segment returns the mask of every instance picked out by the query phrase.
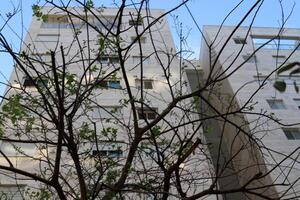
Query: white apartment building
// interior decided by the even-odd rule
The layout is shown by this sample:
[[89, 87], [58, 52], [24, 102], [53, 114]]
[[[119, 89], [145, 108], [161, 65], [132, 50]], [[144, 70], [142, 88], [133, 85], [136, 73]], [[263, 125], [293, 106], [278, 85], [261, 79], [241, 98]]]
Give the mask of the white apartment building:
[[[44, 120], [49, 118], [49, 107], [38, 102], [48, 100], [55, 107], [56, 102], [51, 99], [56, 93], [53, 87], [51, 67], [55, 63], [58, 69], [67, 72], [65, 83], [69, 92], [64, 103], [66, 107], [72, 106], [76, 95], [86, 92], [84, 87], [99, 81], [97, 85], [80, 105], [72, 122], [74, 135], [84, 141], [77, 145], [82, 154], [89, 153], [94, 156], [104, 156], [103, 160], [111, 160], [121, 165], [128, 152], [128, 146], [133, 142], [134, 130], [133, 117], [128, 96], [124, 74], [119, 68], [120, 62], [119, 56], [112, 46], [119, 43], [121, 48], [125, 48], [136, 40], [129, 51], [123, 54], [126, 68], [126, 76], [133, 96], [136, 100], [138, 123], [142, 127], [156, 118], [180, 91], [187, 92], [187, 88], [180, 85], [180, 65], [179, 60], [175, 54], [175, 47], [166, 17], [162, 17], [151, 29], [151, 35], [149, 29], [136, 41], [137, 34], [143, 31], [147, 25], [163, 14], [164, 10], [152, 9], [149, 18], [145, 10], [141, 11], [141, 20], [134, 9], [125, 9], [121, 27], [122, 32], [119, 38], [114, 37], [109, 31], [113, 33], [117, 30], [118, 23], [115, 18], [120, 10], [111, 8], [94, 10], [94, 15], [90, 14], [86, 15], [81, 8], [70, 8], [70, 12], [75, 13], [76, 16], [51, 7], [44, 7], [41, 11], [47, 17], [45, 21], [34, 16], [21, 51], [21, 58], [31, 78], [22, 71], [17, 63], [10, 79], [13, 88], [7, 87], [6, 96], [11, 97], [18, 94], [29, 98], [23, 101], [30, 108], [41, 115], [31, 124], [29, 136], [23, 133], [25, 123], [6, 122], [5, 136], [16, 139], [16, 142], [1, 141], [0, 150], [6, 155], [0, 158], [2, 164], [8, 165], [7, 158], [19, 168], [37, 174], [43, 172], [41, 177], [51, 173], [52, 167], [37, 158], [46, 157], [52, 162], [55, 156], [56, 149], [54, 143], [57, 139], [57, 133], [52, 122]], [[183, 187], [187, 194], [191, 195], [208, 187], [212, 177], [208, 161], [204, 161], [203, 148], [199, 148], [191, 160], [191, 165], [188, 160], [181, 166], [183, 170], [182, 174], [183, 178], [196, 174], [198, 178], [193, 181], [194, 186], [187, 185]], [[162, 172], [152, 158], [153, 145], [145, 138], [143, 154], [135, 157], [132, 169], [137, 170], [130, 179], [136, 181], [142, 177], [146, 179], [146, 175], [140, 175], [146, 167], [152, 181], [160, 182]], [[15, 191], [6, 193], [14, 199], [22, 199], [19, 189], [31, 186], [39, 188], [39, 183], [12, 173], [2, 170], [0, 178], [0, 184]], [[171, 140], [177, 141], [180, 136], [184, 137], [197, 130], [196, 123], [191, 125], [169, 130], [163, 136], [158, 138], [159, 148], [163, 148]], [[185, 116], [181, 110], [176, 108], [159, 123], [160, 130], [164, 131], [174, 126], [184, 123]], [[66, 150], [63, 155], [61, 166], [62, 173], [67, 174], [73, 170], [72, 161]], [[90, 142], [89, 135], [87, 129], [97, 131], [98, 141]], [[46, 144], [17, 142], [28, 140], [47, 140]], [[91, 165], [95, 165], [95, 161], [88, 159], [81, 162], [87, 168]], [[170, 191], [174, 191], [174, 195], [169, 199], [176, 199], [176, 189], [172, 182]], [[160, 196], [144, 196], [138, 198], [143, 199], [154, 199]], [[67, 188], [78, 187], [71, 179]], [[166, 148], [166, 155], [172, 155], [172, 150]], [[90, 23], [89, 28], [78, 16]], [[182, 102], [180, 106], [184, 108], [189, 105]], [[143, 88], [143, 99], [141, 100], [141, 84]], [[50, 52], [54, 52], [55, 62], [51, 56]], [[41, 95], [41, 91], [46, 93], [45, 99]], [[142, 111], [140, 100], [145, 104]], [[195, 162], [195, 158], [199, 157], [200, 163]], [[204, 199], [215, 199], [212, 195]], [[128, 199], [137, 197], [131, 194]], [[8, 103], [4, 100], [2, 107]], [[29, 196], [25, 191], [25, 199]], [[167, 158], [172, 162], [173, 157]], [[66, 114], [71, 114], [69, 109]], [[192, 113], [188, 118], [193, 118]], [[80, 84], [81, 89], [76, 88]], [[82, 130], [86, 131], [82, 136]], [[92, 25], [98, 32], [93, 30]], [[151, 137], [150, 133], [145, 136]], [[141, 73], [141, 62], [143, 65]]]
[[[300, 30], [289, 28], [284, 29], [261, 27], [208, 26], [204, 26], [203, 30], [206, 41], [202, 40], [200, 58], [200, 64], [203, 69], [204, 80], [202, 84], [210, 87], [211, 91], [207, 95], [215, 109], [221, 113], [240, 111], [239, 113], [226, 116], [227, 121], [222, 118], [218, 120], [207, 120], [205, 127], [211, 129], [212, 133], [206, 135], [208, 141], [216, 145], [210, 149], [216, 167], [224, 178], [219, 180], [220, 188], [228, 189], [235, 188], [236, 183], [243, 187], [252, 177], [258, 178], [246, 186], [252, 188], [261, 188], [254, 191], [264, 195], [269, 198], [282, 199], [298, 199], [300, 194], [299, 176], [300, 177], [299, 165], [300, 127], [299, 123], [300, 115], [299, 104], [300, 94], [296, 92], [294, 85], [299, 85], [300, 81], [299, 73], [290, 75], [291, 70], [297, 69], [298, 65], [288, 71], [278, 74], [276, 69], [289, 63], [299, 62], [300, 53], [299, 49], [300, 35]], [[260, 199], [250, 194], [241, 194], [234, 196], [224, 195], [224, 199]], [[275, 89], [273, 85], [275, 81], [285, 81], [286, 89], [283, 93]], [[188, 75], [192, 88], [197, 78], [196, 73], [189, 70]], [[204, 110], [212, 115], [217, 112], [206, 104]], [[217, 161], [218, 150], [224, 156]], [[215, 149], [221, 146], [219, 150]]]

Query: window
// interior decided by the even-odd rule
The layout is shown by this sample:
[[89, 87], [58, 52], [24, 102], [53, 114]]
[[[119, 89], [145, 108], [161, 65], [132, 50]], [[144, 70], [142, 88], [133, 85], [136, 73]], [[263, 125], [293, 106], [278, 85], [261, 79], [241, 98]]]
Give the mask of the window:
[[35, 84], [39, 86], [37, 87], [44, 87], [48, 85], [48, 79], [44, 78], [44, 79], [35, 78], [29, 79], [31, 78], [28, 77], [24, 78], [23, 86], [26, 88], [35, 87]]
[[271, 80], [269, 79], [266, 80], [267, 76], [265, 75], [258, 75], [260, 76], [255, 75], [254, 78], [259, 84], [262, 84], [264, 80], [266, 84], [267, 83]]
[[34, 156], [35, 152], [36, 154], [36, 149], [34, 145], [33, 144], [25, 143], [16, 143], [18, 142], [12, 143], [3, 141], [0, 148], [1, 148], [1, 151], [7, 156]]
[[254, 55], [244, 55], [242, 56], [244, 60], [248, 63], [256, 63], [256, 56]]
[[49, 63], [52, 61], [51, 54], [47, 53], [43, 53], [45, 54], [33, 54], [32, 60], [33, 58], [34, 60], [32, 61], [36, 62]]
[[120, 82], [120, 80], [103, 80], [97, 85], [101, 88], [110, 89], [120, 89], [122, 88]]
[[57, 34], [38, 34], [35, 40], [37, 42], [58, 42], [59, 40], [59, 35]]
[[138, 108], [138, 115], [139, 119], [150, 120], [152, 120], [156, 118], [157, 113], [157, 109], [155, 108], [144, 108], [142, 113], [142, 109], [140, 108]]
[[300, 132], [298, 128], [284, 128], [282, 129], [288, 140], [300, 140]]
[[288, 75], [280, 74], [279, 76], [278, 74], [278, 79], [281, 80], [283, 80], [286, 84], [287, 85], [300, 85], [300, 76], [298, 75], [290, 75], [292, 76]]
[[273, 55], [273, 59], [274, 59], [276, 63], [284, 63], [286, 60], [286, 56], [282, 55]]
[[[143, 89], [153, 89], [153, 80], [147, 79], [143, 79]], [[136, 79], [136, 85], [137, 89], [141, 89], [141, 81], [140, 79]]]
[[271, 109], [286, 109], [285, 105], [283, 101], [284, 100], [276, 99], [268, 99], [267, 101]]
[[33, 80], [29, 78], [25, 78], [23, 84], [24, 87], [35, 87], [34, 80]]
[[114, 64], [119, 63], [119, 58], [116, 56], [102, 56], [99, 58], [99, 62], [102, 64]]
[[99, 144], [98, 145], [98, 149], [96, 145], [93, 146], [92, 153], [93, 156], [97, 156], [113, 158], [118, 158], [122, 157], [123, 154], [122, 147], [121, 143], [102, 142]]
[[121, 112], [121, 107], [113, 106], [105, 106], [101, 107], [97, 107], [93, 108], [93, 115], [92, 115], [94, 119], [107, 119], [120, 118], [122, 113]]
[[66, 28], [70, 27], [69, 21], [68, 20], [68, 16], [58, 15], [48, 15], [45, 21], [41, 23], [41, 28]]
[[299, 109], [300, 109], [300, 99], [293, 99]]
[[129, 25], [132, 26], [138, 26], [143, 25], [143, 19], [140, 17], [135, 19], [129, 20]]
[[238, 37], [237, 38], [233, 38], [234, 42], [237, 44], [247, 44], [246, 38], [242, 38]]
[[271, 49], [286, 50], [292, 50], [296, 48], [296, 47], [299, 43], [299, 38], [281, 38], [273, 39], [273, 35], [268, 38], [265, 37], [263, 38], [253, 36], [253, 41], [255, 48]]
[[131, 42], [135, 41], [135, 39], [137, 44], [139, 39], [142, 44], [146, 43], [146, 37], [139, 37], [139, 38], [138, 40], [136, 36], [132, 36], [134, 37], [131, 37]]
[[[141, 57], [139, 56], [134, 56], [132, 57], [133, 61], [133, 64], [140, 64], [141, 62]], [[148, 57], [144, 57], [143, 55], [142, 60], [143, 64], [150, 64], [150, 58]]]

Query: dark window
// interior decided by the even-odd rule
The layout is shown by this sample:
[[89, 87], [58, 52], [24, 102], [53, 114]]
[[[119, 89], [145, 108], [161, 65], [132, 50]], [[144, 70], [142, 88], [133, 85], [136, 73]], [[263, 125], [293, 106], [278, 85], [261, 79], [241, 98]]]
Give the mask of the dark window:
[[284, 128], [282, 129], [288, 140], [300, 140], [300, 132], [298, 128]]
[[141, 108], [138, 109], [138, 110], [138, 115], [139, 119], [143, 119], [152, 120], [156, 118], [157, 109], [155, 108], [150, 109], [148, 108], [144, 108], [143, 113]]
[[24, 80], [23, 86], [26, 87], [35, 87], [34, 82], [32, 79], [26, 78]]
[[132, 26], [138, 26], [143, 25], [143, 19], [141, 18], [135, 18], [137, 19], [129, 20], [129, 25]]
[[47, 86], [48, 83], [48, 79], [43, 79], [33, 78], [31, 79], [27, 77], [27, 78], [24, 79], [23, 87], [24, 86], [26, 88], [35, 87], [35, 83], [38, 87], [43, 87]]
[[141, 43], [146, 43], [146, 37], [141, 37], [137, 38], [136, 36], [132, 37], [131, 38], [132, 43], [134, 41], [136, 41], [138, 43], [139, 40]]
[[245, 38], [235, 38], [233, 39], [236, 44], [247, 44], [247, 42]]
[[118, 158], [122, 156], [123, 155], [123, 151], [121, 150], [100, 150], [96, 151], [98, 150], [93, 150], [92, 155], [95, 156], [100, 156], [114, 158]]
[[[143, 89], [153, 89], [153, 80], [145, 79], [147, 80], [143, 80]], [[139, 89], [141, 89], [141, 80], [140, 79], [136, 79], [136, 87]]]

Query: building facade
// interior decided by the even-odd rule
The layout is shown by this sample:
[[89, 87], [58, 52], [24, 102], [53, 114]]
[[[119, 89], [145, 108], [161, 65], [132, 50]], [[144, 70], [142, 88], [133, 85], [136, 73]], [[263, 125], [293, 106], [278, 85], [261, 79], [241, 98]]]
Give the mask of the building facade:
[[[167, 193], [162, 191], [167, 170], [163, 167], [179, 163], [175, 169], [180, 169], [180, 176], [183, 181], [181, 191], [185, 195], [192, 195], [209, 187], [213, 176], [203, 145], [197, 145], [187, 158], [182, 160], [178, 155], [178, 151], [188, 151], [201, 136], [198, 122], [185, 123], [198, 117], [190, 109], [190, 100], [182, 101], [152, 126], [151, 123], [161, 116], [176, 97], [189, 91], [182, 77], [183, 72], [176, 51], [168, 23], [163, 10], [139, 10], [127, 8], [123, 11], [121, 24], [119, 9], [101, 8], [87, 12], [82, 8], [70, 8], [66, 10], [44, 6], [33, 19], [19, 55], [15, 59], [16, 65], [6, 92], [7, 100], [2, 101], [2, 109], [6, 115], [5, 129], [3, 134], [7, 140], [2, 140], [0, 148], [2, 152], [1, 162], [5, 166], [16, 168], [50, 180], [55, 172], [57, 154], [61, 151], [61, 160], [59, 164], [59, 179], [68, 199], [76, 198], [77, 192], [86, 186], [88, 192], [105, 199], [105, 186], [114, 183], [121, 175], [131, 152], [136, 152], [131, 159], [131, 167], [127, 169], [129, 175], [127, 185], [133, 187], [132, 191], [124, 189], [124, 194], [127, 199], [158, 199]], [[2, 166], [1, 185], [10, 186], [14, 192], [3, 192], [14, 199], [38, 198], [40, 194], [53, 199], [57, 194], [54, 190], [29, 177], [4, 170]], [[170, 176], [169, 194], [171, 199], [178, 199], [178, 183]], [[76, 175], [78, 168], [82, 168], [85, 186], [79, 186]], [[20, 110], [16, 117], [13, 110], [17, 104]], [[215, 199], [214, 195], [205, 198]], [[73, 150], [78, 158], [74, 159]], [[143, 131], [142, 138], [137, 137]], [[63, 144], [58, 150], [59, 142]], [[71, 141], [71, 146], [66, 145]]]
[[[290, 73], [298, 68], [299, 54], [300, 29], [255, 27], [211, 26], [204, 26], [203, 30], [206, 40], [202, 40], [200, 61], [203, 70], [201, 77], [205, 78], [201, 84], [212, 89], [206, 94], [211, 101], [211, 105], [205, 104], [203, 110], [211, 115], [218, 113], [227, 113], [225, 118], [217, 120], [207, 120], [205, 126], [211, 129], [213, 134], [206, 135], [208, 141], [214, 144], [218, 149], [211, 147], [211, 152], [216, 171], [224, 178], [219, 180], [220, 187], [225, 189], [236, 188], [236, 183], [245, 188], [256, 188], [252, 191], [262, 194], [262, 196], [251, 196], [255, 193], [236, 194], [237, 196], [224, 195], [225, 199], [252, 199], [267, 198], [281, 199], [286, 198], [295, 199], [299, 198], [299, 139], [299, 94], [297, 90], [299, 82], [299, 73]], [[188, 75], [192, 86], [196, 79], [195, 74], [191, 71]], [[281, 71], [277, 70], [292, 63], [294, 67]], [[223, 159], [215, 158], [219, 155], [221, 151]], [[282, 84], [283, 88], [278, 88], [275, 84]]]

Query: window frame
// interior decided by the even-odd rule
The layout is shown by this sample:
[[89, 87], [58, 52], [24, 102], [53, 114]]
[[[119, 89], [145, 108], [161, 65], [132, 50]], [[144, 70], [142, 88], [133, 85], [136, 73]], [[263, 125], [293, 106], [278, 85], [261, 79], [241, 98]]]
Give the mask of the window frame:
[[300, 140], [300, 129], [295, 127], [296, 128], [282, 128], [282, 132], [283, 131], [285, 135], [288, 140]]
[[138, 36], [132, 36], [130, 37], [131, 41], [132, 42], [136, 40], [136, 44], [139, 40], [142, 44], [145, 44], [147, 39], [145, 36], [140, 36], [138, 40], [137, 37]]
[[[25, 88], [36, 88], [36, 85], [41, 88], [47, 87], [49, 84], [49, 79], [45, 78], [41, 78], [41, 79], [37, 77], [32, 77], [32, 79], [29, 78], [29, 77], [25, 77], [23, 78], [23, 82], [22, 86]], [[25, 82], [29, 83], [29, 85], [24, 83], [27, 83]], [[45, 86], [43, 83], [44, 80]]]
[[[141, 120], [153, 120], [157, 117], [158, 113], [157, 114], [158, 110], [158, 109], [154, 107], [148, 108], [144, 107], [143, 109], [143, 113], [142, 114], [142, 110], [141, 108], [137, 108], [138, 119]], [[153, 115], [155, 116], [150, 116]], [[143, 115], [144, 113], [144, 117]]]
[[257, 63], [257, 59], [255, 55], [253, 54], [248, 55], [250, 54], [244, 54], [246, 55], [242, 55], [243, 60], [247, 63]]
[[140, 17], [136, 17], [138, 18], [131, 19], [130, 18], [128, 22], [129, 26], [142, 26], [144, 23], [142, 18]]
[[233, 40], [235, 43], [236, 44], [243, 44], [243, 45], [247, 44], [247, 38], [238, 37], [234, 37], [236, 38], [233, 38]]
[[98, 61], [99, 63], [104, 65], [108, 64], [106, 65], [113, 64], [119, 64], [120, 62], [120, 60], [118, 56], [114, 55], [105, 55], [100, 57], [99, 56]]
[[[143, 89], [145, 90], [149, 90], [154, 89], [154, 83], [153, 79], [143, 79]], [[135, 84], [137, 89], [140, 90], [141, 90], [141, 83], [142, 83], [141, 79], [135, 79]], [[146, 87], [147, 83], [150, 83], [151, 87]]]
[[[132, 56], [132, 63], [136, 65], [140, 65], [141, 63], [141, 56]], [[142, 61], [143, 65], [147, 65], [151, 64], [150, 57], [148, 56], [142, 56]]]
[[281, 99], [268, 99], [266, 100], [270, 108], [274, 110], [283, 110], [287, 109], [287, 108], [283, 100]]
[[[102, 141], [97, 144], [93, 144], [92, 149], [92, 156], [97, 157], [95, 156], [99, 156], [107, 158], [118, 158], [116, 159], [123, 157], [124, 150], [123, 152], [122, 148], [123, 150], [123, 146], [121, 142], [120, 141], [112, 142], [111, 142]], [[98, 145], [98, 149], [97, 147]]]
[[[60, 35], [61, 34], [47, 34], [39, 33], [41, 34], [37, 34], [35, 40], [35, 42], [39, 42], [41, 43], [45, 42], [46, 43], [51, 42], [55, 43], [59, 41]], [[45, 40], [42, 39], [47, 39]], [[55, 37], [57, 38], [54, 38]]]
[[[103, 80], [99, 81], [98, 85], [97, 86], [98, 88], [103, 89], [122, 89], [121, 80], [119, 79], [114, 80], [110, 79], [105, 79], [107, 80]], [[118, 83], [117, 86], [113, 86], [112, 84], [113, 82], [116, 83]]]

